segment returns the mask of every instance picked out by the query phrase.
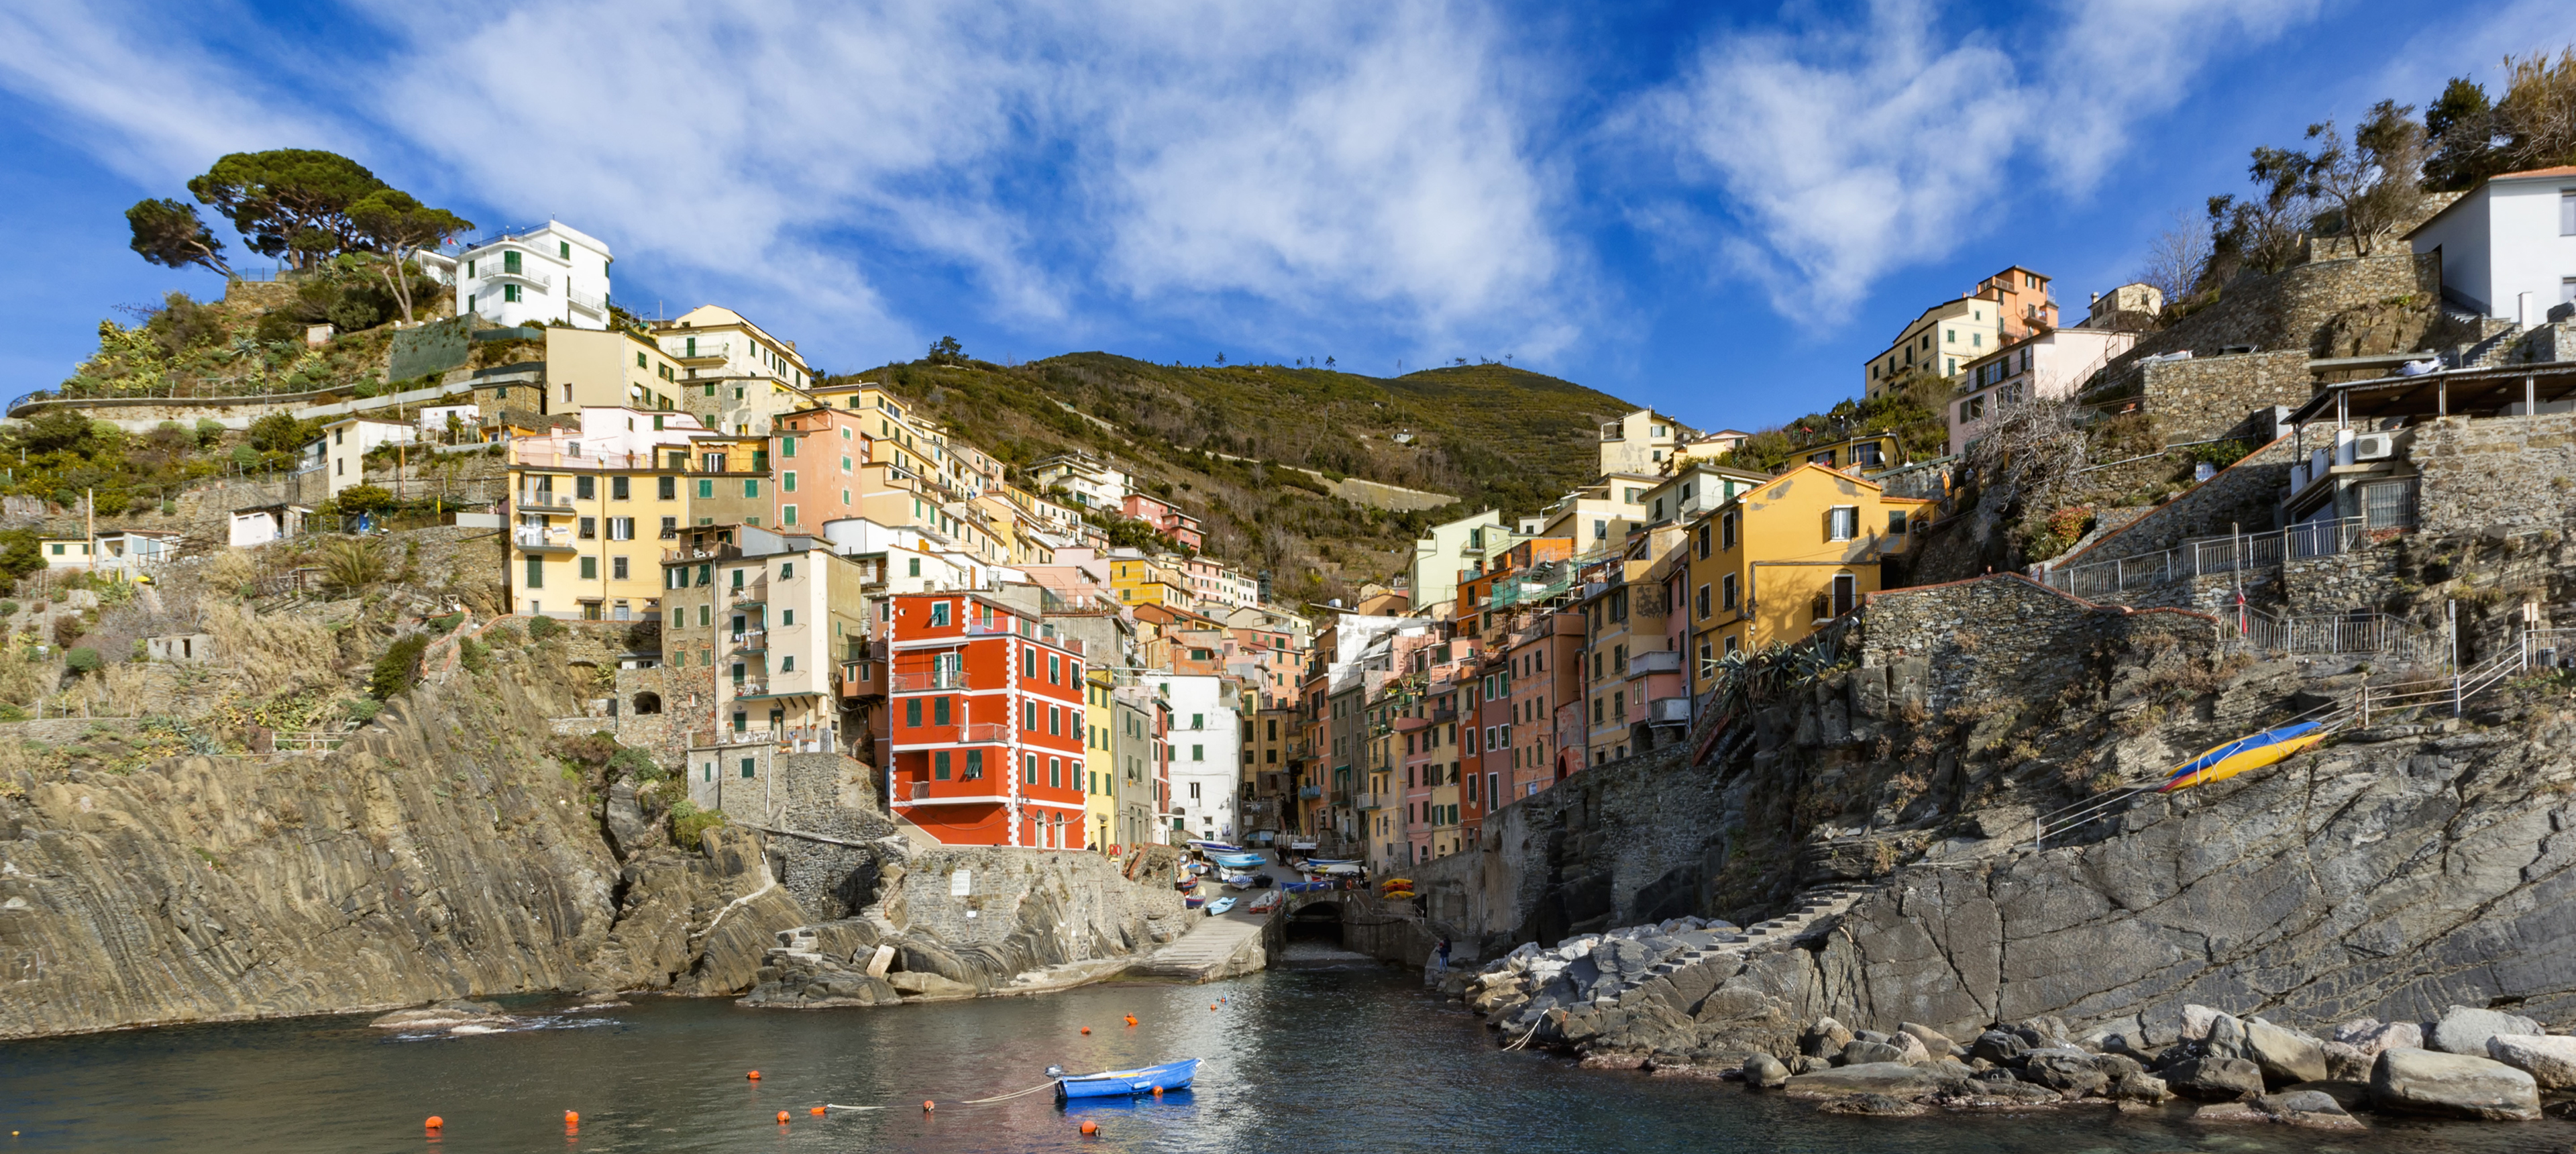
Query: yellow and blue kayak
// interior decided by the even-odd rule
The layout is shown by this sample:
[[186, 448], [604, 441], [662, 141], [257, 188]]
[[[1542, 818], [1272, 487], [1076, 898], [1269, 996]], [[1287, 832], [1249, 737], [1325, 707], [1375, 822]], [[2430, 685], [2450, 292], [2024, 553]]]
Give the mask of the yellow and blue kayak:
[[2158, 792], [2168, 792], [2196, 785], [2221, 781], [2250, 770], [2274, 764], [2320, 743], [2327, 736], [2323, 726], [2315, 722], [2302, 722], [2265, 731], [2213, 748], [2176, 768]]

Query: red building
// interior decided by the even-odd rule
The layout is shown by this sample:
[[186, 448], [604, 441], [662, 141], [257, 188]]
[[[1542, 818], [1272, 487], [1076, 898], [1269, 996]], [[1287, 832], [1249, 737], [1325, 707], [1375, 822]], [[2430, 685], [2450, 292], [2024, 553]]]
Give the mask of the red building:
[[897, 595], [888, 629], [888, 794], [892, 813], [946, 844], [1078, 849], [1085, 845], [1085, 721], [1082, 647], [1032, 615], [984, 594], [949, 592]]

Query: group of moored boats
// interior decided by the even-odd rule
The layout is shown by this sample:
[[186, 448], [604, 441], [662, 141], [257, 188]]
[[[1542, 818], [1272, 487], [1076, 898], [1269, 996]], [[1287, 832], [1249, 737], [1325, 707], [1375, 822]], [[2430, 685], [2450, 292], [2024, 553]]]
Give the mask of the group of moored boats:
[[1354, 859], [1306, 859], [1294, 864], [1303, 872], [1301, 879], [1282, 882], [1265, 872], [1271, 861], [1260, 852], [1220, 842], [1200, 840], [1187, 843], [1202, 861], [1185, 862], [1175, 886], [1186, 894], [1185, 906], [1212, 914], [1229, 912], [1239, 905], [1239, 898], [1201, 892], [1201, 878], [1213, 875], [1220, 884], [1233, 891], [1262, 891], [1242, 905], [1248, 912], [1265, 913], [1277, 908], [1282, 900], [1280, 892], [1312, 892], [1336, 888], [1344, 879], [1361, 874], [1360, 864]]

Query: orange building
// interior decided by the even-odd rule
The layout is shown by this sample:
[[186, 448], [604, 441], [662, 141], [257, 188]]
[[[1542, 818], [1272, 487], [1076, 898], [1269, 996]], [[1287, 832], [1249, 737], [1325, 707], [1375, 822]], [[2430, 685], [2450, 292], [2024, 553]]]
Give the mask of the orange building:
[[897, 595], [888, 629], [889, 789], [891, 812], [944, 844], [1080, 850], [1086, 843], [1084, 660], [1080, 646], [1027, 613], [982, 594], [951, 592]]

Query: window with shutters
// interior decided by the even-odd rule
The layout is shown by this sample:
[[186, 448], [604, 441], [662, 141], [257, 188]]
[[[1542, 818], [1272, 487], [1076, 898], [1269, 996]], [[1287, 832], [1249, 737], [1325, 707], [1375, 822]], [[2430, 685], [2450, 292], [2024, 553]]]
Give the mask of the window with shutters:
[[1846, 541], [1854, 539], [1858, 534], [1858, 510], [1856, 506], [1836, 506], [1827, 511], [1827, 539], [1833, 541]]

